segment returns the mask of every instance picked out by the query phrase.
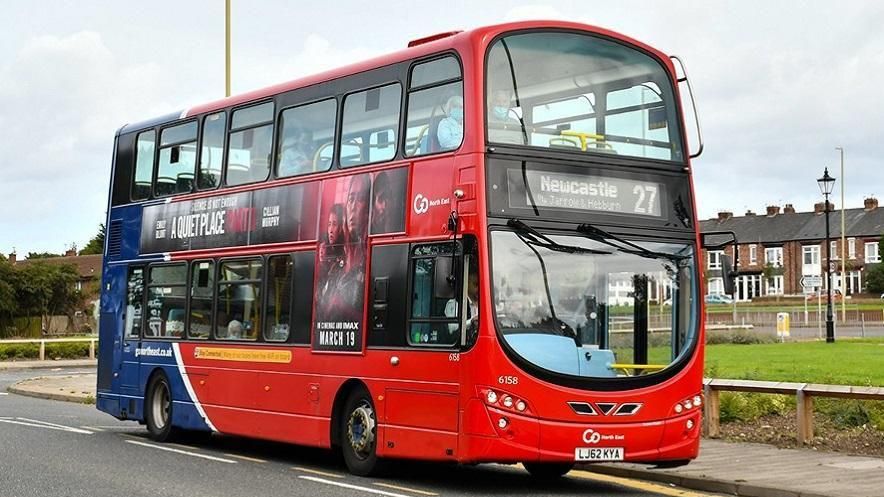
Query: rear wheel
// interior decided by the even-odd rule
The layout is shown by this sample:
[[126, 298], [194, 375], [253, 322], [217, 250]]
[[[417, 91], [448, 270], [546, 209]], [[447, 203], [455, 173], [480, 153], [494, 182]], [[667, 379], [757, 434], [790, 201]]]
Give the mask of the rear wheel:
[[341, 441], [343, 458], [350, 472], [355, 475], [362, 476], [368, 476], [378, 474], [382, 468], [382, 462], [378, 457], [376, 452], [377, 442], [377, 420], [374, 407], [369, 394], [364, 390], [360, 389], [351, 393], [346, 401], [341, 420]]
[[534, 477], [538, 479], [548, 480], [560, 478], [569, 472], [573, 467], [575, 463], [551, 463], [547, 462], [543, 463], [539, 462], [527, 462], [523, 464], [526, 470]]
[[164, 374], [161, 373], [154, 376], [148, 385], [145, 406], [145, 421], [150, 437], [154, 440], [161, 442], [168, 441], [174, 437], [175, 431], [172, 426], [172, 398], [168, 380]]

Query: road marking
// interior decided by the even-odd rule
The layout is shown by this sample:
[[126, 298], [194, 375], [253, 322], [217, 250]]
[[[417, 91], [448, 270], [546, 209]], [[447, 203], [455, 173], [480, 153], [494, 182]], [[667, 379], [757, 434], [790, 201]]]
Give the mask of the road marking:
[[420, 495], [433, 496], [438, 496], [439, 494], [437, 493], [401, 486], [386, 483], [374, 482], [375, 485], [393, 489], [415, 493]]
[[635, 489], [646, 492], [660, 494], [672, 497], [710, 497], [710, 494], [699, 493], [642, 481], [579, 470], [573, 470], [567, 475], [583, 479], [611, 483]]
[[94, 427], [82, 425], [79, 427], [86, 430], [90, 430], [96, 432], [104, 432], [105, 430], [95, 427]]
[[295, 470], [323, 476], [338, 478], [344, 478], [344, 476], [337, 474], [308, 468], [300, 467], [294, 467], [291, 469]]
[[391, 497], [414, 497], [408, 495], [390, 492], [382, 490], [335, 481], [327, 480], [320, 478], [309, 476], [302, 476], [304, 475], [298, 477], [310, 481], [311, 481], [353, 490], [357, 490], [369, 493]]
[[76, 428], [28, 419], [29, 418], [18, 418], [14, 419], [10, 418], [0, 418], [0, 422], [24, 426], [40, 428], [73, 433], [89, 435], [93, 435], [93, 432]]
[[0, 392], [0, 396], [6, 396], [9, 394], [6, 392]]
[[201, 458], [209, 460], [231, 464], [236, 464], [237, 461], [207, 455], [194, 452], [177, 449], [134, 440], [128, 439], [124, 442], [136, 445], [148, 447], [184, 455]]
[[225, 455], [239, 459], [251, 462], [260, 463], [267, 463], [267, 461], [262, 459], [245, 456], [232, 453], [225, 453]]

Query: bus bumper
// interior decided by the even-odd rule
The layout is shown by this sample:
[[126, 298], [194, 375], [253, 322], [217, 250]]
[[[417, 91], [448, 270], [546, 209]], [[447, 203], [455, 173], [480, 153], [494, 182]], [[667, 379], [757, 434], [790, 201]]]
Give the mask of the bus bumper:
[[699, 451], [700, 427], [700, 413], [696, 411], [664, 420], [623, 423], [602, 423], [555, 421], [522, 416], [485, 406], [478, 400], [469, 404], [466, 414], [474, 414], [467, 420], [460, 445], [459, 458], [463, 463], [486, 462], [516, 463], [528, 461], [575, 462], [578, 449], [605, 448], [622, 448], [624, 462], [654, 462], [696, 459]]

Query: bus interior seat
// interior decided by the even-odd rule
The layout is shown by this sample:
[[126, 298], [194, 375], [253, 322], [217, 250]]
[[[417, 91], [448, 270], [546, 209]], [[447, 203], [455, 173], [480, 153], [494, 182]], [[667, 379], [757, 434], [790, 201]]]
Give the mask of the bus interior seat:
[[189, 192], [192, 191], [194, 183], [194, 173], [182, 173], [178, 174], [176, 181], [176, 192], [179, 193]]
[[158, 177], [156, 184], [156, 194], [161, 196], [164, 195], [171, 195], [176, 193], [176, 179], [169, 177]]

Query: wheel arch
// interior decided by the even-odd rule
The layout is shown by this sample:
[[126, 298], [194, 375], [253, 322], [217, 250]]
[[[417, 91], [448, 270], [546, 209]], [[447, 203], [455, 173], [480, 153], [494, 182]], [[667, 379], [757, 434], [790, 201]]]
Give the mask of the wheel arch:
[[335, 396], [332, 408], [330, 427], [330, 445], [337, 448], [341, 443], [341, 418], [343, 415], [344, 406], [348, 398], [354, 391], [363, 390], [370, 395], [370, 390], [364, 382], [358, 379], [351, 378], [345, 381], [338, 390]]

